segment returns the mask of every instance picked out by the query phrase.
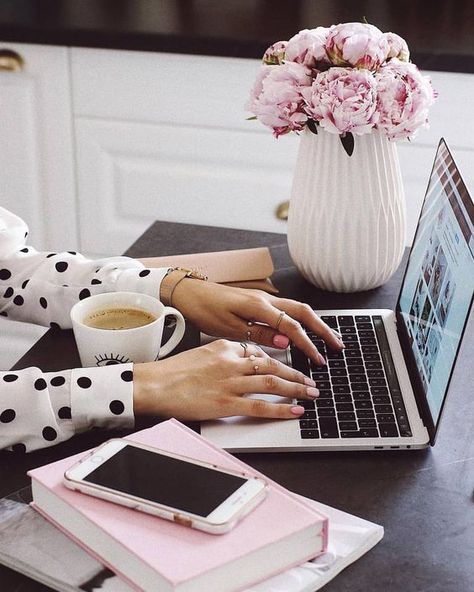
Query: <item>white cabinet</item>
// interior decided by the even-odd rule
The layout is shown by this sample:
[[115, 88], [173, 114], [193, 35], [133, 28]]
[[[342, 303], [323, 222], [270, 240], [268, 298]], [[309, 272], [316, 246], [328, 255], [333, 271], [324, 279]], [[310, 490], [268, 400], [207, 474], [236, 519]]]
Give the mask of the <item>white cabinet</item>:
[[297, 137], [290, 137], [277, 141], [258, 123], [245, 120], [249, 115], [244, 108], [259, 63], [252, 60], [75, 48], [71, 50], [77, 153], [78, 191], [82, 242], [87, 250], [94, 253], [121, 252], [156, 219], [161, 220], [282, 232], [286, 232], [286, 224], [276, 218], [275, 211], [279, 203], [288, 199], [297, 147]]
[[30, 242], [41, 249], [72, 249], [78, 247], [74, 191], [72, 121], [68, 50], [64, 48], [6, 43], [0, 43], [0, 49], [12, 50], [23, 59], [23, 68], [18, 71], [0, 71], [0, 204], [21, 216], [27, 221], [30, 228]]

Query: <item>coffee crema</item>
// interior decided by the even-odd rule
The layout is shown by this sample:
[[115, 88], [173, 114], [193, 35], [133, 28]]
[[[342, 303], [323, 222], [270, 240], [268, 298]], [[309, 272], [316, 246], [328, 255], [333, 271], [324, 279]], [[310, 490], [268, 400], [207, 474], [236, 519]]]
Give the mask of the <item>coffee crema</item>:
[[142, 309], [134, 308], [117, 307], [117, 308], [100, 309], [91, 313], [84, 318], [83, 322], [86, 326], [99, 329], [110, 330], [123, 330], [141, 327], [149, 324], [156, 320], [157, 317], [151, 313]]

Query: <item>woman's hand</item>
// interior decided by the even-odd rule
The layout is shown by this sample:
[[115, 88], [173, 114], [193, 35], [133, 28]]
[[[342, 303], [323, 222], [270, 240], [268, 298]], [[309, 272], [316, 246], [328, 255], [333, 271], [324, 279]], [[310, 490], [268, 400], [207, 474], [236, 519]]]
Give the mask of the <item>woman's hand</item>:
[[341, 340], [336, 336], [332, 329], [323, 322], [308, 305], [293, 300], [276, 297], [262, 291], [237, 288], [191, 279], [184, 279], [176, 287], [173, 293], [173, 305], [177, 308], [202, 331], [213, 336], [225, 337], [242, 341], [251, 341], [259, 344], [283, 349], [287, 347], [290, 341], [319, 364], [326, 364], [325, 360], [303, 330], [302, 324], [325, 341], [329, 348], [339, 350], [344, 347]]
[[271, 403], [266, 401], [248, 398], [243, 395], [254, 393], [270, 393], [292, 398], [313, 400], [319, 394], [312, 379], [268, 356], [257, 346], [219, 340], [160, 361], [134, 365], [134, 411], [136, 415], [148, 414], [187, 420], [203, 420], [238, 415], [258, 417], [287, 419], [300, 417], [304, 412], [304, 407], [288, 403]]

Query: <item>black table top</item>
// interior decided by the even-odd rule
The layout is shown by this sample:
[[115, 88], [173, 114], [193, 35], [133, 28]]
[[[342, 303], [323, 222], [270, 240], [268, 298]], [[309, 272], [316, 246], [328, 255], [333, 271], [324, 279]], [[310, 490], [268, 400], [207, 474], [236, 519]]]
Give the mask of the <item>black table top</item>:
[[[472, 369], [474, 346], [471, 338], [461, 353], [435, 447], [419, 451], [394, 451], [240, 454], [240, 458], [291, 490], [383, 525], [385, 529], [384, 539], [372, 550], [330, 582], [324, 589], [330, 592], [381, 590], [388, 592], [466, 592], [474, 590], [474, 445], [472, 387], [474, 373]], [[302, 299], [317, 308], [393, 308], [396, 303], [404, 265], [382, 288], [358, 294], [334, 294], [317, 290], [300, 276], [290, 259], [284, 235], [189, 225], [157, 222], [126, 252], [129, 256], [138, 257], [269, 245], [271, 249], [276, 271], [273, 279], [282, 296]], [[28, 484], [26, 470], [94, 446], [110, 436], [110, 432], [91, 432], [50, 448], [19, 457], [6, 453], [0, 453], [1, 478], [0, 495], [5, 495]], [[79, 363], [72, 332], [49, 332], [14, 367], [19, 368], [36, 365], [46, 371], [73, 367]], [[4, 568], [0, 568], [0, 589], [4, 592], [23, 591], [40, 592], [46, 589]], [[183, 348], [197, 344], [197, 333], [190, 327]]]
[[226, 0], [222, 3], [203, 0], [37, 0], [3, 0], [0, 4], [0, 41], [152, 51], [252, 58], [260, 58], [267, 46], [276, 41], [288, 39], [301, 29], [366, 19], [384, 31], [393, 31], [405, 37], [412, 51], [412, 59], [420, 67], [426, 69], [465, 72], [474, 72], [474, 8], [471, 1], [448, 2], [444, 0], [408, 0], [367, 2], [363, 0], [293, 0], [289, 2], [285, 0]]

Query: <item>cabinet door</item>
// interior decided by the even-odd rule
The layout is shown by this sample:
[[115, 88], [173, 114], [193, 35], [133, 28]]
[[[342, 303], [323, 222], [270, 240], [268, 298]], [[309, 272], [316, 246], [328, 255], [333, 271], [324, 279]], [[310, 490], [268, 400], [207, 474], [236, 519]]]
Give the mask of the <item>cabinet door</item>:
[[68, 48], [6, 43], [0, 42], [0, 50], [13, 50], [23, 61], [23, 67], [16, 71], [0, 71], [0, 204], [21, 216], [30, 226], [29, 243], [40, 249], [72, 249], [77, 247], [77, 236], [75, 211], [72, 154], [72, 124]]

